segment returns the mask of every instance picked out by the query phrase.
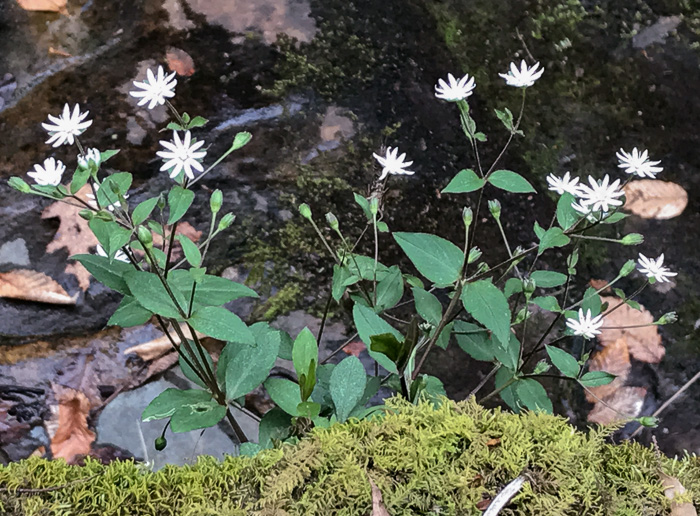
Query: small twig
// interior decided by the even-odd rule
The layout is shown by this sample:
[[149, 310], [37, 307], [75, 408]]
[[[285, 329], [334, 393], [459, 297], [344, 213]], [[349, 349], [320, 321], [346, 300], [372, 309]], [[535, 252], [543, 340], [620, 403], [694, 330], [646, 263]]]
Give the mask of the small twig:
[[350, 338], [346, 340], [343, 344], [324, 359], [320, 361], [320, 365], [322, 365], [326, 363], [333, 357], [354, 341], [354, 340], [358, 335], [358, 333], [354, 333]]
[[487, 509], [482, 516], [497, 516], [500, 512], [521, 489], [525, 482], [527, 481], [525, 477], [521, 475], [512, 481], [492, 500]]

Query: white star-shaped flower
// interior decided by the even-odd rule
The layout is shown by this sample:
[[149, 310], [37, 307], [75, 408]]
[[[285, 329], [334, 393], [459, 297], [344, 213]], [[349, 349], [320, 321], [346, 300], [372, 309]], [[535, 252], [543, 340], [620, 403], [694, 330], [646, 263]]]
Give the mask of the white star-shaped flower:
[[178, 81], [173, 77], [177, 74], [174, 72], [166, 76], [162, 66], [158, 66], [157, 77], [150, 68], [147, 71], [147, 79], [142, 82], [133, 81], [134, 86], [143, 90], [130, 91], [129, 94], [136, 98], [140, 98], [138, 105], [140, 106], [148, 103], [148, 109], [152, 109], [157, 105], [164, 105], [166, 98], [172, 98], [175, 94], [174, 89]]
[[641, 152], [635, 147], [630, 154], [621, 149], [616, 155], [619, 161], [618, 167], [624, 169], [627, 174], [635, 174], [640, 177], [648, 177], [654, 179], [656, 175], [664, 169], [655, 165], [660, 164], [660, 161], [650, 161], [648, 158], [648, 150]]
[[[93, 209], [98, 209], [98, 205], [95, 199], [95, 195], [91, 193], [85, 194], [88, 199], [88, 203]], [[116, 202], [103, 208], [113, 212], [117, 207], [121, 207], [120, 202]], [[94, 189], [95, 193], [100, 189], [100, 184], [94, 184]], [[130, 195], [125, 194], [123, 199], [128, 199]]]
[[186, 176], [190, 179], [194, 179], [193, 168], [201, 173], [204, 169], [200, 161], [203, 159], [207, 152], [203, 150], [198, 151], [204, 144], [203, 140], [191, 144], [191, 132], [186, 130], [184, 139], [182, 141], [176, 131], [173, 131], [173, 141], [160, 141], [160, 144], [168, 150], [155, 153], [165, 161], [164, 165], [159, 169], [162, 171], [169, 170], [169, 174], [170, 178], [175, 178], [183, 168]]
[[560, 178], [551, 173], [546, 179], [549, 185], [549, 189], [554, 191], [561, 195], [567, 192], [573, 195], [578, 195], [578, 188], [579, 179], [578, 177], [572, 178], [570, 176], [570, 172], [566, 172], [564, 176]]
[[44, 160], [43, 167], [38, 164], [34, 164], [34, 171], [28, 172], [28, 176], [34, 179], [37, 184], [43, 186], [49, 185], [53, 186], [57, 186], [60, 184], [62, 176], [66, 168], [62, 162], [51, 157]]
[[590, 207], [593, 212], [599, 210], [605, 213], [609, 212], [610, 206], [620, 206], [624, 203], [618, 198], [624, 195], [624, 191], [619, 189], [620, 179], [616, 179], [611, 185], [609, 176], [606, 174], [602, 181], [596, 181], [593, 177], [589, 176], [590, 187], [582, 184], [579, 188], [580, 205]]
[[72, 145], [76, 141], [74, 137], [80, 135], [92, 124], [92, 120], [85, 120], [90, 111], [80, 112], [79, 104], [75, 105], [72, 114], [68, 105], [66, 102], [62, 114], [57, 117], [48, 114], [48, 120], [54, 124], [42, 123], [42, 127], [48, 132], [50, 137], [45, 143], [50, 144], [54, 147], [58, 147], [66, 143]]
[[[130, 261], [127, 255], [120, 249], [116, 251], [114, 258], [116, 260], [128, 263]], [[108, 256], [103, 247], [99, 243], [96, 247], [96, 251], [97, 255], [104, 257], [108, 257]]]
[[650, 259], [640, 253], [639, 256], [638, 263], [640, 266], [640, 271], [648, 277], [660, 282], [669, 281], [669, 277], [677, 276], [677, 273], [671, 271], [667, 267], [663, 267], [664, 256], [663, 252], [657, 259]]
[[406, 154], [404, 153], [397, 157], [398, 153], [398, 148], [393, 148], [389, 147], [386, 151], [386, 155], [383, 157], [374, 153], [372, 154], [375, 158], [383, 167], [382, 172], [379, 178], [380, 181], [384, 179], [388, 174], [407, 175], [414, 175], [413, 171], [406, 170], [406, 167], [412, 165], [413, 161], [407, 162], [404, 161]]
[[596, 222], [602, 219], [602, 212], [599, 210], [594, 210], [589, 206], [585, 206], [580, 204], [576, 202], [572, 202], [571, 206], [574, 210], [578, 212], [582, 215], [586, 217], [589, 222]]
[[451, 102], [455, 102], [466, 99], [468, 97], [472, 94], [475, 87], [475, 82], [474, 77], [470, 78], [469, 74], [465, 74], [462, 78], [458, 80], [450, 73], [448, 76], [448, 82], [445, 82], [442, 78], [438, 79], [438, 83], [435, 87], [435, 97]]
[[583, 309], [579, 309], [578, 314], [578, 319], [574, 318], [566, 318], [566, 326], [573, 330], [574, 335], [578, 335], [588, 339], [590, 339], [602, 332], [598, 329], [604, 324], [603, 316], [599, 315], [593, 318], [590, 309], [584, 314]]
[[515, 63], [511, 63], [509, 72], [505, 74], [499, 74], [499, 76], [506, 80], [507, 85], [521, 88], [525, 88], [533, 85], [536, 80], [540, 78], [543, 73], [544, 69], [538, 70], [539, 66], [539, 61], [533, 67], [528, 67], [524, 59], [522, 60], [520, 69], [518, 69]]
[[90, 148], [83, 154], [78, 155], [77, 159], [79, 167], [84, 168], [88, 168], [89, 164], [89, 161], [94, 161], [95, 165], [99, 167], [101, 160], [101, 154], [99, 150], [95, 148]]

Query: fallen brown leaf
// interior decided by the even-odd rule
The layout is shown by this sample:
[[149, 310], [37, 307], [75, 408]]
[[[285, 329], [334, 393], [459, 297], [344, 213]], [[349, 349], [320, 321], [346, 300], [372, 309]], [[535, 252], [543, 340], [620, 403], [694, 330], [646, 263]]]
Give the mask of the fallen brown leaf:
[[382, 494], [378, 487], [368, 475], [368, 479], [371, 487], [372, 505], [372, 511], [371, 516], [390, 516], [390, 514], [383, 503], [383, 499]]
[[680, 215], [686, 207], [688, 202], [687, 192], [679, 185], [654, 179], [643, 179], [628, 183], [624, 188], [626, 199], [624, 206], [625, 209], [643, 218], [664, 219], [669, 219]]
[[[136, 354], [144, 361], [148, 361], [156, 359], [171, 351], [175, 351], [169, 338], [165, 335], [150, 341], [130, 347], [124, 350], [124, 354]], [[180, 344], [181, 340], [176, 332], [173, 330], [171, 334], [175, 343]], [[189, 335], [189, 331], [186, 324], [182, 323], [180, 327], [184, 335]], [[204, 334], [194, 331], [198, 338], [205, 338]]]
[[89, 454], [96, 434], [88, 428], [87, 419], [90, 408], [90, 403], [84, 393], [54, 384], [54, 391], [58, 404], [58, 425], [51, 439], [51, 450], [54, 458], [63, 458], [71, 465], [79, 456]]
[[[45, 219], [58, 217], [60, 221], [59, 227], [52, 241], [47, 245], [46, 252], [50, 253], [64, 248], [68, 250], [69, 255], [80, 254], [88, 254], [94, 249], [98, 242], [89, 227], [88, 222], [79, 216], [80, 208], [57, 201], [48, 206], [42, 213], [41, 217]], [[76, 275], [81, 289], [85, 292], [90, 284], [90, 274], [79, 262], [71, 262], [66, 265], [65, 272]], [[86, 195], [91, 192], [90, 186], [86, 185], [75, 194], [82, 199], [86, 201]]]
[[671, 506], [671, 516], [697, 516], [697, 512], [692, 503], [690, 502], [679, 503], [673, 501], [676, 496], [682, 495], [687, 491], [677, 478], [669, 476], [662, 472], [659, 472], [659, 477], [664, 488], [664, 493], [667, 498], [672, 501]]
[[589, 285], [596, 290], [601, 291], [601, 293], [611, 293], [611, 289], [608, 286], [608, 281], [604, 280], [596, 279], [592, 279], [589, 281]]
[[647, 391], [644, 387], [627, 387], [620, 388], [611, 395], [602, 400], [606, 403], [597, 402], [594, 407], [588, 415], [588, 421], [592, 423], [607, 424], [626, 419], [628, 417], [637, 417], [641, 411]]
[[193, 75], [195, 71], [194, 62], [191, 56], [183, 50], [173, 47], [169, 47], [166, 53], [166, 58], [169, 70], [176, 72], [177, 75], [184, 76], [189, 76]]
[[476, 506], [478, 510], [484, 511], [488, 508], [492, 501], [492, 499], [491, 498], [487, 498], [485, 499], [480, 500], [482, 501], [477, 502]]
[[494, 446], [500, 444], [501, 441], [500, 438], [492, 438], [486, 442], [486, 446], [491, 447], [489, 446]]
[[[650, 363], [659, 363], [665, 354], [665, 349], [658, 331], [658, 326], [650, 325], [654, 320], [653, 315], [642, 306], [642, 311], [637, 310], [624, 303], [616, 310], [605, 316], [603, 327], [598, 339], [602, 346], [608, 346], [622, 337], [626, 338], [630, 355], [640, 361]], [[601, 296], [602, 303], [608, 303], [611, 308], [620, 303], [622, 299], [612, 296]], [[648, 325], [634, 328], [618, 329], [604, 329], [611, 327], [633, 326], [631, 325]]]
[[69, 305], [76, 305], [77, 296], [71, 296], [54, 280], [41, 272], [24, 269], [18, 269], [4, 273], [0, 273], [0, 297], [19, 299], [52, 304]]
[[627, 339], [623, 336], [605, 347], [600, 351], [594, 354], [590, 361], [589, 366], [590, 371], [605, 371], [617, 376], [610, 384], [593, 387], [589, 387], [585, 394], [589, 402], [596, 402], [596, 398], [601, 399], [605, 398], [611, 395], [618, 389], [623, 386], [631, 368]]
[[351, 342], [342, 349], [346, 354], [351, 355], [358, 357], [362, 351], [366, 349], [365, 344], [361, 340], [357, 340]]
[[30, 11], [57, 12], [64, 14], [68, 14], [66, 7], [67, 0], [17, 0], [20, 7], [23, 9]]

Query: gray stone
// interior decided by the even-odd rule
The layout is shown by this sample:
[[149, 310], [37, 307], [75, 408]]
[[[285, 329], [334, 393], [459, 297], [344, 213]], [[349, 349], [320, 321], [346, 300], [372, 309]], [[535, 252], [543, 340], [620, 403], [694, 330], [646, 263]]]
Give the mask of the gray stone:
[[9, 263], [24, 266], [30, 266], [30, 261], [28, 251], [25, 240], [19, 238], [5, 243], [0, 247], [0, 264]]

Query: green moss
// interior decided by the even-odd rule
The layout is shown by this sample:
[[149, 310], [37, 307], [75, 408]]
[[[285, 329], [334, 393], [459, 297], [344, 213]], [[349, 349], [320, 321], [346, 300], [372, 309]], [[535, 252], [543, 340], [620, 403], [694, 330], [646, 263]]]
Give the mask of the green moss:
[[[697, 458], [667, 459], [636, 443], [607, 444], [605, 429], [578, 432], [560, 417], [528, 412], [518, 415], [485, 409], [473, 402], [412, 405], [394, 398], [384, 419], [337, 424], [328, 429], [317, 429], [296, 444], [261, 452], [253, 457], [228, 457], [222, 462], [203, 456], [193, 466], [167, 467], [154, 474], [131, 462], [116, 462], [106, 467], [91, 461], [81, 468], [34, 458], [0, 468], [0, 510], [16, 515], [71, 514], [108, 516], [115, 514], [216, 514], [367, 515], [372, 508], [369, 478], [379, 487], [389, 513], [395, 515], [434, 514], [481, 514], [476, 503], [495, 496], [507, 483], [523, 473], [529, 481], [501, 514], [617, 515], [666, 514], [670, 508], [657, 474], [661, 471], [676, 478], [690, 491], [686, 498], [697, 501], [700, 494], [700, 462]], [[68, 484], [57, 490], [29, 493], [16, 491]]]

